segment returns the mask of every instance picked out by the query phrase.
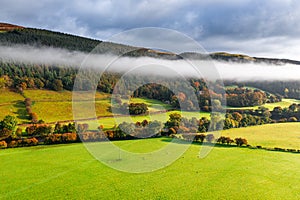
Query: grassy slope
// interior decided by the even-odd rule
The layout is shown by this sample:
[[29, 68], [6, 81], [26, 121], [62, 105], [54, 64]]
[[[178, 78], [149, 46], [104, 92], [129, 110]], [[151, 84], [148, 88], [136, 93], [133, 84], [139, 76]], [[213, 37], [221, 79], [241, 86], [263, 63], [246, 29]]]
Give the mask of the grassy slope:
[[[54, 122], [60, 120], [73, 120], [72, 105], [72, 92], [67, 91], [59, 92], [52, 91], [46, 90], [26, 90], [25, 95], [30, 98], [31, 98], [34, 103], [32, 107], [33, 111], [37, 113], [40, 118], [47, 122]], [[168, 119], [169, 114], [174, 113], [173, 111], [165, 113], [151, 114], [151, 112], [155, 112], [167, 109], [171, 109], [171, 106], [167, 104], [163, 104], [162, 102], [155, 100], [143, 98], [134, 98], [129, 101], [135, 103], [145, 103], [149, 106], [150, 115], [145, 116], [127, 117], [118, 117], [116, 120], [112, 117], [104, 118], [100, 120], [100, 124], [103, 124], [105, 128], [110, 128], [124, 121], [143, 121], [144, 119], [151, 120], [158, 120], [164, 122]], [[96, 112], [97, 116], [110, 116], [113, 114], [107, 110], [107, 109], [110, 104], [110, 95], [102, 93], [97, 92], [95, 96], [96, 106]], [[194, 117], [205, 116], [209, 118], [209, 113], [202, 113], [201, 115], [195, 112], [183, 112], [182, 115], [189, 118]], [[82, 105], [91, 105], [90, 100], [94, 97], [89, 95], [85, 96], [80, 95], [81, 99], [83, 100]]]
[[[281, 106], [282, 108], [287, 107], [291, 105], [293, 103], [299, 104], [300, 102], [300, 100], [292, 99], [282, 99], [282, 102], [272, 103], [267, 103], [263, 105], [261, 106], [263, 106], [269, 109], [269, 110], [273, 110], [273, 108], [277, 106]], [[260, 106], [247, 107], [243, 107], [241, 108], [237, 107], [233, 107], [227, 106], [227, 109], [231, 109], [229, 108], [236, 109], [256, 109]], [[246, 88], [254, 90], [256, 89], [261, 90], [261, 89], [253, 87], [252, 87], [246, 86], [248, 87], [243, 87]], [[234, 85], [230, 85], [232, 86], [226, 86], [226, 88], [235, 88], [238, 86]]]
[[[50, 90], [25, 90], [24, 92], [25, 96], [32, 99], [32, 100], [39, 101], [72, 101], [72, 95], [73, 95], [72, 91], [62, 91], [58, 92]], [[108, 98], [111, 96], [109, 94], [98, 92], [96, 92], [94, 97], [89, 94], [91, 93], [86, 93], [86, 95], [80, 95], [81, 99], [84, 100], [90, 100], [94, 98], [95, 97], [96, 100], [100, 100], [103, 99]], [[79, 94], [84, 94], [83, 92]]]
[[[54, 122], [60, 120], [73, 120], [72, 105], [72, 92], [68, 91], [58, 92], [46, 90], [25, 90], [25, 96], [31, 98], [33, 102], [32, 110], [38, 114], [39, 118], [47, 122]], [[5, 115], [10, 114], [19, 117], [19, 123], [27, 122], [25, 109], [19, 103], [25, 99], [21, 95], [7, 90], [2, 90], [0, 94], [0, 118], [3, 118]], [[164, 122], [168, 119], [168, 114], [179, 111], [166, 112], [168, 113], [151, 114], [147, 116], [126, 117], [122, 117], [115, 119], [111, 117], [98, 120], [107, 128], [111, 128], [117, 123], [131, 120], [135, 122], [145, 120], [143, 119], [151, 120], [158, 120]], [[97, 116], [108, 116], [112, 114], [107, 109], [110, 104], [110, 95], [97, 92], [95, 96], [96, 103], [96, 112]], [[169, 105], [161, 103], [160, 101], [142, 98], [135, 98], [130, 101], [133, 102], [143, 102], [148, 104], [150, 112], [155, 112], [157, 111], [171, 108]], [[300, 100], [288, 99], [283, 99], [283, 102], [271, 104], [266, 104], [265, 106], [271, 109], [276, 106], [280, 106], [284, 107], [289, 106], [292, 102], [300, 103]], [[198, 118], [204, 116], [209, 118], [209, 114], [207, 113], [183, 112], [182, 115], [189, 118], [194, 117]], [[90, 105], [88, 100], [92, 100], [94, 96], [88, 95], [82, 96], [81, 94], [82, 104]], [[254, 106], [249, 108], [255, 108]]]
[[[217, 147], [204, 159], [197, 158], [200, 149], [199, 145], [192, 145], [182, 157], [170, 166], [151, 173], [132, 174], [116, 171], [96, 161], [87, 151], [82, 144], [73, 144], [69, 145], [47, 146], [4, 150], [0, 152], [1, 163], [0, 198], [7, 199], [80, 199], [116, 199], [120, 198], [125, 199], [273, 199], [300, 199], [299, 175], [300, 160], [298, 154], [275, 152], [237, 148], [223, 148]], [[121, 141], [115, 143], [130, 151], [141, 152], [153, 144], [159, 144], [155, 148], [165, 145], [161, 138], [139, 141]]]
[[10, 91], [6, 89], [0, 89], [0, 119], [2, 119], [7, 115], [11, 115], [19, 118], [19, 121], [24, 122], [28, 121], [28, 119], [26, 119], [26, 113], [24, 105], [21, 103], [25, 100], [24, 99], [20, 94]]
[[[281, 106], [282, 108], [287, 107], [294, 103], [299, 104], [300, 104], [300, 100], [292, 99], [282, 99], [282, 102], [271, 103], [267, 103], [260, 106], [262, 106], [263, 106], [269, 109], [269, 110], [273, 110], [273, 108], [277, 106]], [[233, 107], [227, 106], [227, 109], [257, 109], [259, 106], [245, 107]]]
[[10, 91], [7, 89], [0, 89], [0, 105], [2, 104], [9, 103], [13, 103], [19, 101], [23, 101], [24, 99], [20, 94]]
[[230, 138], [242, 137], [247, 139], [250, 145], [254, 146], [259, 145], [266, 147], [272, 147], [291, 148], [300, 149], [300, 136], [299, 131], [300, 127], [300, 123], [282, 123], [280, 124], [269, 124], [260, 126], [256, 126], [244, 128], [231, 129], [222, 131], [222, 135], [232, 137]]
[[[33, 103], [32, 110], [38, 114], [39, 118], [47, 122], [52, 122], [64, 120], [73, 120], [72, 105], [72, 92], [68, 91], [57, 92], [48, 90], [25, 90], [24, 93], [26, 97], [31, 98]], [[0, 95], [0, 119], [9, 114], [18, 117], [19, 123], [28, 122], [27, 115], [24, 105], [22, 105], [24, 98], [20, 94], [6, 90], [1, 90]], [[110, 95], [108, 94], [96, 92], [95, 96], [96, 106], [96, 112], [97, 116], [111, 116], [112, 114], [107, 109], [110, 104]], [[130, 102], [140, 103], [142, 102], [148, 104], [150, 112], [155, 112], [167, 109], [171, 109], [170, 105], [161, 103], [163, 102], [155, 100], [143, 98], [133, 98]], [[145, 119], [152, 120], [166, 121], [169, 114], [174, 112], [174, 111], [165, 113], [153, 114], [146, 116], [140, 116], [132, 117], [132, 121], [141, 121]], [[105, 125], [108, 128], [113, 127], [116, 122], [113, 117], [101, 119], [100, 123]], [[195, 112], [183, 112], [182, 115], [189, 118], [194, 117], [205, 116], [209, 118], [209, 113], [201, 113], [201, 115]], [[80, 95], [80, 99], [83, 101], [82, 104], [91, 105], [90, 102], [95, 97], [90, 95]], [[125, 120], [127, 121], [131, 119], [130, 117], [122, 117], [117, 119], [117, 123], [121, 120]]]
[[183, 117], [190, 118], [195, 117], [199, 119], [201, 117], [205, 117], [210, 118], [210, 114], [208, 113], [187, 112], [174, 111], [168, 111], [170, 112], [163, 113], [159, 113], [153, 114], [142, 116], [122, 117], [114, 117], [116, 118], [111, 117], [103, 118], [98, 120], [98, 122], [99, 124], [95, 124], [92, 122], [87, 121], [85, 122], [90, 124], [90, 128], [96, 128], [100, 124], [102, 125], [106, 128], [112, 128], [114, 125], [122, 123], [123, 121], [130, 122], [135, 122], [139, 121], [140, 122], [144, 120], [145, 119], [152, 121], [157, 120], [163, 123], [167, 121], [169, 119], [169, 115], [172, 113], [180, 113]]

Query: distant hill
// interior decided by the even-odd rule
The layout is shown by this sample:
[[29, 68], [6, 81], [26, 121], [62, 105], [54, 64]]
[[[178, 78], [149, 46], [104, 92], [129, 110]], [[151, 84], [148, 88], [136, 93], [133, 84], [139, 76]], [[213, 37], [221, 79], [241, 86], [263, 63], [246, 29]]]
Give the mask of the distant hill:
[[291, 64], [300, 65], [300, 61], [285, 59], [251, 57], [246, 55], [238, 54], [232, 54], [225, 52], [220, 52], [207, 54], [203, 54], [191, 52], [185, 52], [178, 55], [168, 52], [146, 48], [135, 47], [126, 45], [107, 42], [63, 33], [45, 30], [30, 28], [4, 23], [0, 23], [0, 45], [10, 46], [15, 45], [30, 45], [40, 47], [50, 47], [67, 49], [73, 51], [91, 52], [97, 45], [101, 43], [101, 48], [97, 48], [96, 53], [106, 53], [134, 57], [139, 57], [144, 56], [172, 60], [176, 60], [185, 58], [206, 60], [211, 59], [219, 61], [242, 63], [263, 63], [279, 65], [286, 64], [286, 63]]
[[219, 52], [207, 54], [202, 54], [191, 52], [186, 52], [179, 55], [185, 58], [196, 59], [206, 60], [209, 59], [220, 61], [230, 62], [239, 63], [263, 63], [276, 65], [291, 64], [300, 65], [300, 61], [293, 60], [287, 59], [266, 58], [256, 57], [251, 57], [247, 55], [237, 54], [233, 54], [225, 52]]
[[24, 29], [24, 27], [10, 24], [6, 23], [0, 23], [0, 31], [9, 31], [19, 29]]
[[95, 47], [101, 43], [101, 49], [98, 49], [98, 53], [110, 53], [120, 55], [126, 52], [131, 51], [136, 49], [135, 47], [131, 47], [126, 45], [112, 43], [110, 42], [105, 42], [98, 40], [68, 34], [46, 30], [30, 28], [26, 28], [9, 24], [0, 23], [0, 27], [3, 27], [3, 31], [0, 35], [0, 45], [10, 46], [15, 45], [29, 45], [39, 47], [49, 47], [67, 49], [67, 50], [76, 51], [88, 52], [92, 51]]

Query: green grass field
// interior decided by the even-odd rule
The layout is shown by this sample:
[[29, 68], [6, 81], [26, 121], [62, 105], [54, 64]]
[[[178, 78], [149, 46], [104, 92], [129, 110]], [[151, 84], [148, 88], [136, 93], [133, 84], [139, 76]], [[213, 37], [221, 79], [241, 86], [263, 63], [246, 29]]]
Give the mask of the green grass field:
[[25, 115], [24, 110], [26, 113], [25, 108], [22, 104], [22, 103], [24, 100], [24, 98], [19, 94], [11, 91], [7, 89], [1, 89], [0, 92], [0, 119], [3, 119], [6, 115], [10, 115], [14, 116], [18, 118], [20, 122], [27, 122], [28, 120]]
[[[299, 104], [300, 104], [300, 100], [292, 99], [282, 99], [282, 101], [281, 102], [271, 103], [267, 103], [262, 105], [260, 105], [265, 107], [267, 108], [271, 111], [274, 109], [272, 108], [279, 106], [283, 108], [285, 107], [289, 107], [290, 105], [294, 103]], [[261, 107], [259, 106], [245, 107], [232, 107], [228, 106], [225, 108], [230, 109], [258, 109], [258, 107]]]
[[[47, 101], [52, 102], [68, 101], [72, 101], [73, 94], [72, 91], [62, 91], [58, 92], [50, 90], [25, 90], [24, 93], [25, 96], [32, 99], [34, 101]], [[95, 95], [93, 95], [89, 92], [79, 92], [78, 96], [76, 97], [81, 100], [93, 100], [95, 97], [95, 100], [100, 100], [105, 99], [110, 97], [110, 94], [103, 93], [99, 92], [96, 92]]]
[[[65, 120], [73, 120], [72, 105], [72, 92], [68, 91], [57, 92], [46, 90], [25, 90], [25, 96], [31, 98], [33, 102], [32, 110], [38, 114], [39, 118], [44, 120], [46, 122], [53, 122]], [[92, 129], [96, 128], [99, 124], [104, 125], [105, 128], [111, 128], [115, 125], [123, 122], [124, 121], [130, 122], [143, 121], [144, 119], [151, 120], [157, 120], [164, 123], [168, 120], [169, 114], [176, 112], [177, 113], [181, 113], [178, 111], [171, 111], [164, 113], [152, 113], [167, 109], [171, 109], [171, 106], [156, 100], [141, 98], [134, 98], [130, 100], [130, 102], [139, 103], [146, 103], [149, 108], [150, 114], [143, 116], [121, 117], [109, 117], [113, 115], [107, 109], [110, 104], [110, 95], [102, 93], [96, 92], [95, 96], [95, 101], [96, 116], [106, 117], [99, 119], [99, 123], [95, 123], [92, 121], [86, 121]], [[18, 118], [19, 123], [24, 123], [29, 122], [25, 107], [20, 104], [25, 99], [19, 94], [8, 90], [2, 89], [0, 95], [0, 119], [9, 114], [15, 116]], [[285, 99], [281, 102], [270, 104], [265, 104], [264, 106], [272, 110], [276, 106], [286, 107], [293, 103], [300, 103], [300, 100], [290, 99]], [[246, 131], [245, 136], [252, 145], [260, 144], [259, 145], [268, 146], [268, 142], [273, 147], [274, 143], [270, 140], [266, 143], [259, 144], [259, 138], [255, 135], [252, 137], [250, 128], [249, 133]], [[93, 100], [94, 96], [89, 93], [80, 93], [80, 100], [83, 101], [79, 104], [90, 106], [91, 100]], [[191, 118], [194, 117], [199, 118], [203, 116], [209, 118], [210, 118], [209, 113], [185, 112], [181, 112], [183, 117]], [[264, 134], [264, 137], [268, 137], [268, 132], [279, 136], [280, 132], [276, 132], [276, 129], [267, 131], [260, 127], [251, 127], [258, 130], [253, 130], [255, 132]], [[81, 116], [85, 116], [84, 111]], [[252, 143], [252, 138], [256, 138]], [[248, 107], [255, 109], [256, 107]], [[289, 141], [289, 138], [285, 139]], [[281, 147], [285, 147], [283, 144]], [[290, 131], [297, 130], [295, 129]]]
[[[40, 119], [42, 119], [46, 122], [52, 122], [66, 120], [73, 120], [72, 102], [35, 102], [33, 106], [32, 107], [33, 112], [36, 112]], [[96, 103], [95, 104], [96, 114], [98, 116], [108, 116], [112, 113], [107, 110], [109, 105], [110, 105], [109, 100], [105, 99], [94, 102]], [[94, 105], [90, 103], [92, 102], [84, 101], [80, 103], [80, 106], [86, 106], [88, 107], [92, 105]], [[86, 116], [83, 112], [82, 117]], [[79, 115], [80, 117], [80, 112]]]
[[[42, 119], [46, 122], [53, 122], [65, 120], [73, 120], [72, 105], [72, 92], [67, 91], [59, 92], [52, 91], [46, 90], [26, 90], [24, 94], [27, 97], [31, 98], [34, 103], [32, 107], [33, 112], [36, 112], [40, 119]], [[102, 125], [107, 128], [111, 128], [116, 124], [122, 123], [124, 121], [143, 121], [144, 119], [151, 120], [158, 120], [164, 122], [168, 120], [169, 114], [176, 112], [178, 113], [180, 111], [172, 111], [164, 113], [152, 113], [156, 112], [173, 108], [170, 105], [162, 103], [161, 101], [143, 98], [133, 98], [128, 102], [137, 103], [146, 103], [148, 106], [150, 114], [144, 116], [122, 117], [115, 118], [111, 117], [104, 118], [99, 120]], [[96, 115], [100, 117], [111, 116], [113, 114], [107, 110], [110, 104], [110, 96], [111, 95], [97, 92], [95, 96], [95, 103]], [[93, 105], [90, 100], [93, 100], [93, 96], [89, 94], [85, 95], [84, 93], [81, 93], [80, 98], [81, 101], [80, 106], [89, 106]], [[201, 115], [196, 112], [181, 112], [182, 115], [187, 118], [204, 116], [210, 118], [209, 113], [201, 113]], [[77, 116], [77, 118], [86, 118], [85, 112], [82, 112], [82, 117], [80, 113]], [[91, 125], [91, 127], [95, 128], [95, 126]], [[88, 121], [86, 122], [92, 124], [91, 122]]]
[[182, 116], [191, 119], [189, 118], [195, 117], [198, 119], [201, 117], [206, 117], [210, 120], [210, 113], [202, 112], [201, 113], [195, 112], [188, 112], [182, 111], [184, 112], [176, 111], [167, 111], [169, 112], [151, 114], [143, 116], [129, 116], [123, 117], [125, 116], [119, 117], [121, 116], [112, 117], [108, 117], [102, 118], [96, 121], [83, 121], [83, 123], [87, 123], [89, 124], [91, 129], [96, 129], [99, 125], [103, 125], [105, 129], [107, 128], [111, 128], [125, 121], [128, 122], [134, 122], [134, 123], [138, 121], [140, 122], [146, 119], [146, 120], [151, 121], [157, 120], [163, 123], [164, 123], [169, 119], [169, 115], [173, 113], [178, 113], [182, 115]]
[[25, 99], [19, 94], [6, 89], [0, 89], [0, 105], [3, 104], [9, 103], [13, 103], [18, 101], [22, 101]]
[[[67, 120], [73, 120], [72, 105], [72, 92], [68, 91], [57, 92], [48, 90], [25, 90], [24, 95], [29, 98], [31, 98], [33, 103], [32, 110], [37, 113], [38, 117], [46, 122], [53, 122]], [[144, 119], [151, 120], [158, 120], [164, 122], [168, 119], [169, 114], [180, 111], [172, 111], [164, 113], [158, 113], [154, 114], [153, 112], [156, 112], [171, 109], [172, 107], [157, 100], [142, 98], [132, 98], [129, 102], [138, 103], [146, 103], [148, 106], [150, 114], [145, 116], [125, 117], [120, 117], [116, 119], [112, 117], [104, 118], [99, 122], [109, 129], [117, 123], [124, 121], [143, 121]], [[19, 123], [25, 123], [30, 121], [28, 118], [24, 105], [20, 103], [24, 101], [24, 97], [17, 93], [2, 89], [0, 95], [0, 117], [1, 119], [8, 115], [12, 115], [17, 117]], [[80, 100], [82, 100], [81, 105], [92, 106], [91, 101], [95, 100], [96, 116], [112, 116], [112, 113], [108, 111], [108, 107], [110, 104], [110, 95], [104, 93], [96, 92], [95, 97], [89, 93], [80, 93]], [[199, 118], [201, 116], [210, 117], [209, 113], [185, 112], [181, 112], [183, 116], [188, 118], [195, 117]], [[83, 112], [83, 117], [85, 116]]]
[[300, 149], [300, 123], [281, 123], [277, 124], [271, 124], [242, 128], [230, 129], [222, 131], [222, 135], [231, 137], [232, 138], [241, 137], [247, 139], [249, 144], [253, 146], [262, 145], [260, 146], [273, 148], [275, 147]]
[[[176, 161], [169, 166], [150, 173], [135, 174], [116, 171], [98, 161], [86, 150], [82, 144], [41, 146], [26, 148], [0, 150], [1, 168], [0, 191], [0, 199], [131, 199], [271, 199], [300, 199], [299, 179], [300, 175], [300, 163], [299, 154], [266, 151], [262, 150], [253, 150], [245, 148], [236, 148], [216, 147], [202, 160], [198, 156], [201, 146], [194, 144]], [[167, 144], [169, 139], [161, 138], [154, 139], [125, 141], [114, 142], [115, 144], [126, 150], [134, 152], [143, 152], [147, 149], [155, 150]], [[125, 162], [126, 158], [119, 162]]]
[[172, 106], [168, 104], [166, 104], [160, 101], [152, 99], [142, 98], [133, 98], [128, 102], [133, 103], [143, 103], [147, 104], [149, 111], [152, 112], [159, 111], [164, 109], [169, 110], [167, 109], [172, 109]]

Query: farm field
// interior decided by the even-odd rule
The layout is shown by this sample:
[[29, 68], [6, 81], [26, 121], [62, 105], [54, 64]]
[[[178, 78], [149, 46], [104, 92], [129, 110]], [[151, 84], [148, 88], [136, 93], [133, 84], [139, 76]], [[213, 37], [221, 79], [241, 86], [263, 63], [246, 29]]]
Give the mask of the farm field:
[[[267, 103], [262, 105], [260, 105], [265, 107], [268, 108], [271, 112], [273, 109], [273, 108], [278, 106], [283, 107], [281, 108], [287, 107], [294, 103], [299, 104], [300, 104], [300, 100], [294, 99], [282, 99], [282, 101], [281, 102], [271, 103]], [[228, 106], [225, 108], [230, 109], [258, 109], [258, 107], [261, 107], [259, 106], [245, 107], [232, 107]]]
[[[72, 103], [71, 101], [69, 102], [35, 102], [32, 107], [33, 112], [36, 112], [40, 119], [42, 119], [46, 122], [53, 122], [65, 120], [72, 120], [73, 118]], [[100, 100], [95, 102], [95, 107], [97, 116], [107, 116], [112, 115], [110, 114], [112, 113], [107, 110], [109, 105], [110, 105], [109, 100], [105, 99], [104, 100]], [[94, 105], [87, 101], [82, 101], [80, 106], [89, 106]], [[83, 118], [85, 116], [83, 112], [82, 114]]]
[[24, 102], [24, 98], [19, 94], [6, 89], [1, 89], [0, 92], [0, 119], [2, 119], [7, 115], [13, 115], [11, 116], [19, 117], [20, 121], [26, 121], [26, 119], [24, 119], [24, 111], [26, 112], [22, 105], [20, 103]]
[[[38, 117], [46, 122], [53, 122], [73, 119], [72, 106], [72, 92], [68, 91], [57, 92], [48, 90], [25, 90], [24, 93], [25, 97], [31, 98], [33, 103], [32, 110], [37, 113]], [[167, 109], [171, 109], [171, 106], [156, 100], [141, 98], [132, 98], [129, 102], [136, 103], [145, 103], [149, 106], [150, 115], [142, 116], [124, 117], [120, 117], [116, 119], [112, 118], [112, 113], [107, 109], [110, 104], [110, 95], [104, 93], [96, 92], [95, 97], [95, 107], [97, 116], [104, 117], [99, 120], [106, 128], [111, 128], [117, 123], [131, 120], [135, 122], [145, 120], [143, 119], [152, 120], [166, 121], [170, 113], [176, 112], [180, 111], [170, 111], [166, 113], [152, 113]], [[29, 121], [26, 115], [25, 107], [21, 105], [25, 98], [17, 93], [7, 90], [3, 90], [0, 94], [0, 119], [9, 114], [17, 117], [20, 124], [21, 123], [25, 123]], [[300, 100], [290, 99], [283, 99], [282, 102], [266, 104], [264, 106], [272, 110], [276, 106], [286, 107], [293, 103], [300, 103]], [[198, 118], [203, 116], [209, 118], [209, 113], [201, 112], [200, 114], [196, 112], [182, 112], [181, 114], [185, 117], [189, 118], [194, 117]], [[94, 97], [88, 94], [83, 96], [81, 92], [80, 100], [82, 100], [81, 104], [89, 106]], [[246, 108], [255, 109], [259, 107], [244, 107], [239, 109], [248, 109]]]
[[231, 137], [232, 139], [239, 137], [246, 138], [249, 144], [253, 146], [259, 145], [265, 147], [269, 147], [273, 148], [275, 147], [300, 149], [300, 123], [280, 123], [276, 124], [269, 124], [257, 126], [242, 128], [235, 128], [222, 131], [222, 135]]
[[182, 115], [182, 116], [191, 119], [189, 118], [195, 117], [199, 119], [201, 117], [206, 117], [210, 120], [210, 113], [205, 112], [197, 113], [199, 112], [173, 111], [167, 111], [169, 112], [155, 113], [150, 113], [149, 115], [135, 116], [124, 116], [108, 117], [100, 118], [99, 120], [95, 121], [84, 121], [81, 123], [87, 123], [91, 129], [96, 129], [99, 125], [103, 125], [105, 129], [114, 127], [114, 126], [123, 122], [134, 122], [134, 123], [138, 121], [140, 122], [146, 119], [147, 120], [153, 121], [155, 120], [159, 121], [163, 123], [167, 121], [169, 119], [169, 115], [173, 113], [178, 113]]
[[[299, 171], [300, 163], [299, 154], [266, 151], [232, 147], [215, 147], [203, 160], [197, 157], [201, 146], [194, 144], [176, 161], [168, 167], [149, 173], [135, 174], [116, 171], [102, 164], [89, 154], [82, 144], [71, 144], [67, 145], [40, 146], [27, 148], [8, 149], [0, 151], [1, 164], [0, 199], [76, 199], [80, 198], [89, 199], [193, 199], [300, 199]], [[142, 140], [120, 141], [114, 143], [123, 149], [134, 152], [145, 152], [145, 150], [153, 151], [167, 144], [170, 139], [164, 138]]]
[[3, 104], [9, 103], [13, 103], [19, 101], [23, 101], [24, 99], [20, 94], [13, 92], [7, 89], [0, 89], [0, 105]]
[[[25, 90], [24, 93], [25, 96], [35, 101], [72, 101], [73, 94], [72, 91], [66, 91], [66, 90], [58, 92], [50, 90]], [[81, 100], [93, 100], [94, 97], [96, 100], [108, 98], [110, 97], [110, 95], [105, 93], [97, 92], [96, 91], [95, 96], [92, 96], [91, 93], [81, 92], [77, 93], [79, 94], [78, 97], [80, 97]]]
[[[36, 112], [40, 119], [44, 120], [46, 123], [73, 119], [72, 106], [72, 92], [68, 91], [57, 92], [48, 90], [25, 90], [24, 93], [25, 96], [32, 99], [32, 108], [33, 112]], [[134, 122], [139, 121], [143, 121], [144, 119], [151, 120], [167, 121], [169, 114], [180, 111], [171, 111], [164, 113], [152, 113], [172, 109], [170, 105], [162, 103], [161, 101], [143, 98], [133, 98], [128, 102], [133, 103], [144, 103], [148, 105], [150, 114], [145, 116], [120, 117], [116, 120], [112, 117], [112, 113], [108, 110], [110, 103], [110, 95], [104, 93], [96, 92], [95, 97], [95, 103], [96, 115], [102, 117], [108, 116], [100, 120], [100, 123], [104, 125], [105, 127], [110, 128], [114, 126], [116, 122], [133, 120]], [[0, 117], [2, 118], [9, 114], [17, 117], [20, 123], [24, 123], [29, 122], [26, 116], [25, 108], [22, 104], [24, 97], [17, 93], [6, 90], [0, 93]], [[181, 112], [183, 116], [188, 118], [204, 116], [210, 118], [209, 113], [202, 112], [201, 114], [194, 112]], [[89, 94], [85, 95], [80, 94], [80, 99], [82, 100], [81, 105], [92, 106], [91, 102], [94, 97]]]

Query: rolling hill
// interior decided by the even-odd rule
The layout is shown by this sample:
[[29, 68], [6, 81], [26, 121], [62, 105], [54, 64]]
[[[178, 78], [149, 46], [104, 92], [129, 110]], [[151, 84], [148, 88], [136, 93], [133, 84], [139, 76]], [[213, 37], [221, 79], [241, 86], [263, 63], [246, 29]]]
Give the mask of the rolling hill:
[[1, 35], [0, 40], [0, 44], [5, 46], [18, 45], [30, 45], [38, 47], [50, 47], [66, 49], [73, 51], [91, 52], [98, 44], [102, 43], [101, 49], [97, 49], [96, 53], [104, 54], [105, 53], [134, 57], [138, 57], [142, 56], [166, 59], [171, 60], [176, 60], [185, 58], [206, 60], [210, 59], [218, 61], [244, 63], [248, 63], [252, 62], [257, 63], [264, 63], [277, 65], [290, 64], [300, 65], [300, 61], [285, 59], [251, 57], [246, 55], [238, 54], [233, 54], [225, 52], [220, 52], [204, 54], [192, 52], [183, 52], [178, 55], [173, 53], [156, 50], [143, 47], [136, 47], [98, 40], [57, 32], [46, 30], [25, 27], [4, 23], [0, 23], [0, 29]]

